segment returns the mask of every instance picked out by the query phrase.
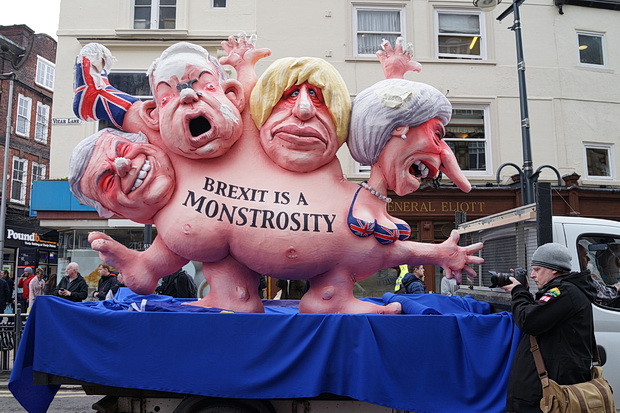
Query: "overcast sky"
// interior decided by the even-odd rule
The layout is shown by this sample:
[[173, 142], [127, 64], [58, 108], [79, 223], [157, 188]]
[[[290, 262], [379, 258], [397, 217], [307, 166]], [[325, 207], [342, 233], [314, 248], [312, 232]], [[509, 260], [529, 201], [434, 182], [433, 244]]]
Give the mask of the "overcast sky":
[[37, 33], [45, 33], [57, 39], [56, 32], [58, 29], [60, 0], [18, 0], [14, 1], [8, 0], [1, 0], [2, 6], [0, 6], [0, 25], [26, 24]]

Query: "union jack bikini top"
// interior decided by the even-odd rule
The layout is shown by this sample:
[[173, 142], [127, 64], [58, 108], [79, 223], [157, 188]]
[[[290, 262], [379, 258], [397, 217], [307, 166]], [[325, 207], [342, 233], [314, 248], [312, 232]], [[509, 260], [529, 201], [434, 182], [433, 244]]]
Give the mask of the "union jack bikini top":
[[373, 235], [378, 242], [384, 245], [388, 245], [398, 240], [404, 240], [408, 239], [411, 233], [410, 227], [406, 224], [400, 224], [396, 223], [396, 228], [389, 228], [381, 225], [374, 221], [367, 221], [354, 217], [352, 213], [358, 194], [363, 187], [359, 187], [355, 193], [348, 212], [347, 221], [349, 228], [353, 234], [359, 237], [366, 237]]

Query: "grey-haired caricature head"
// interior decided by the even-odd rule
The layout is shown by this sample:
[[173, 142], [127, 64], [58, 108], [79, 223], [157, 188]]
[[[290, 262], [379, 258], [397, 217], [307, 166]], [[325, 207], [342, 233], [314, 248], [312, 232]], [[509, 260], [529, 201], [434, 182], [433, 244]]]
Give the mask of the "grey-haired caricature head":
[[375, 84], [361, 92], [353, 101], [350, 130], [347, 143], [352, 156], [355, 160], [364, 165], [382, 164], [375, 170], [382, 170], [388, 188], [402, 195], [418, 190], [422, 178], [436, 178], [442, 171], [463, 191], [467, 192], [472, 188], [463, 174], [453, 153], [443, 139], [445, 135], [445, 127], [451, 119], [452, 107], [448, 99], [437, 89], [427, 84], [401, 79], [386, 79]]
[[103, 129], [80, 142], [73, 150], [70, 163], [69, 178], [70, 189], [76, 198], [83, 204], [94, 207], [102, 217], [108, 218], [115, 214], [142, 223], [151, 223], [153, 217], [166, 203], [171, 197], [175, 187], [175, 176], [173, 168], [167, 155], [159, 148], [147, 142], [146, 137], [140, 133], [126, 133], [111, 129]]
[[215, 158], [224, 154], [241, 137], [242, 127], [241, 112], [246, 105], [241, 84], [236, 79], [227, 79], [227, 73], [217, 60], [202, 47], [188, 42], [180, 42], [169, 47], [152, 64], [147, 73], [154, 99], [143, 103], [140, 115], [150, 128], [159, 133], [149, 134], [150, 141], [172, 153], [191, 159]]

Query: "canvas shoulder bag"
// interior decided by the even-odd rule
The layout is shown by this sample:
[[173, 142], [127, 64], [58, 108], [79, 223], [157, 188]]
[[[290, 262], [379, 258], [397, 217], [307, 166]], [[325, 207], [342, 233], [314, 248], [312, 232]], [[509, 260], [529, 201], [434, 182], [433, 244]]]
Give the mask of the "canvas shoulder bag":
[[535, 336], [530, 336], [531, 349], [542, 386], [543, 397], [540, 402], [540, 407], [543, 413], [583, 413], [587, 412], [598, 413], [615, 413], [615, 407], [612, 388], [604, 377], [594, 335], [593, 339], [594, 365], [592, 369], [592, 379], [586, 382], [569, 385], [560, 385], [548, 377], [545, 365]]

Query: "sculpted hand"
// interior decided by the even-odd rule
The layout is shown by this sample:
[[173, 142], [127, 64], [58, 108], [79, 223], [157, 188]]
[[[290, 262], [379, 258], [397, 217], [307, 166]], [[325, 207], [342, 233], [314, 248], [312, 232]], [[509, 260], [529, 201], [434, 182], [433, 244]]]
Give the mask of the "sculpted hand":
[[110, 120], [117, 128], [122, 128], [123, 121], [126, 113], [134, 102], [138, 101], [139, 99], [118, 90], [110, 85], [107, 77], [113, 58], [109, 50], [99, 43], [89, 43], [82, 48], [77, 58], [75, 66], [75, 92], [73, 104], [73, 109], [76, 116], [83, 120]]
[[228, 55], [220, 58], [220, 63], [231, 65], [238, 71], [245, 69], [253, 69], [256, 63], [261, 59], [271, 55], [271, 51], [265, 48], [257, 49], [255, 47], [257, 36], [254, 34], [248, 38], [247, 33], [241, 33], [237, 36], [230, 36], [227, 41], [221, 42], [221, 45]]
[[149, 294], [153, 292], [158, 282], [158, 278], [148, 276], [148, 270], [145, 266], [142, 259], [142, 252], [132, 250], [119, 243], [106, 234], [99, 232], [90, 232], [88, 238], [92, 249], [98, 251], [102, 261], [120, 270], [122, 274], [125, 285], [138, 294]]
[[392, 47], [389, 41], [384, 39], [381, 45], [382, 50], [379, 50], [376, 54], [382, 66], [386, 79], [403, 79], [405, 73], [409, 71], [420, 72], [422, 67], [420, 63], [412, 60], [413, 52], [413, 45], [409, 43], [405, 45], [404, 39], [398, 36], [394, 49]]
[[439, 261], [446, 272], [446, 276], [453, 275], [460, 284], [462, 277], [462, 271], [474, 277], [477, 275], [475, 271], [468, 264], [480, 264], [484, 262], [483, 258], [473, 255], [483, 248], [483, 244], [481, 242], [464, 247], [460, 247], [458, 243], [460, 236], [456, 230], [453, 230], [449, 238], [439, 245]]

